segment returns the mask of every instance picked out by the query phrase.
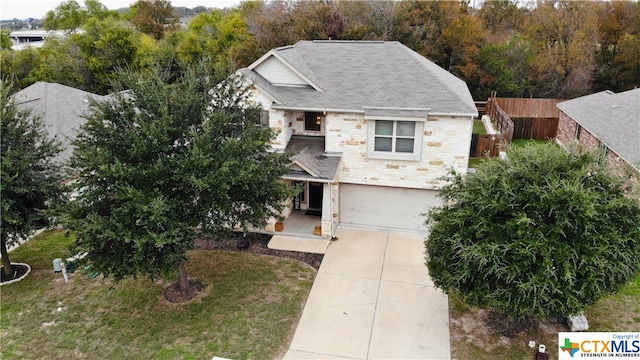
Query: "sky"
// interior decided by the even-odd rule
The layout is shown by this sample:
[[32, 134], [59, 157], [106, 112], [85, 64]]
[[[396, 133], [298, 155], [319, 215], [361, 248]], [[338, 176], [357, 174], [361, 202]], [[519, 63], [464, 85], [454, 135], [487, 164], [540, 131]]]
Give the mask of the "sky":
[[[2, 0], [0, 3], [0, 19], [5, 20], [35, 18], [43, 18], [48, 11], [53, 9], [66, 0]], [[178, 6], [192, 8], [202, 5], [211, 8], [220, 8], [237, 6], [241, 0], [171, 0], [171, 4], [175, 7]], [[116, 9], [129, 6], [138, 0], [100, 0], [101, 3], [110, 9]], [[84, 4], [84, 0], [76, 0], [80, 5]]]

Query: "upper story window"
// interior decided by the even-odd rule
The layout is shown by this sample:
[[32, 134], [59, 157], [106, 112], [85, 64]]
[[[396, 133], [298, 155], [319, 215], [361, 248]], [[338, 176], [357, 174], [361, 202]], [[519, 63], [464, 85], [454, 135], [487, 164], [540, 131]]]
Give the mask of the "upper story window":
[[372, 158], [407, 160], [420, 160], [421, 139], [422, 127], [422, 122], [406, 121], [377, 120], [370, 122], [369, 130], [368, 149], [368, 156]]
[[305, 112], [305, 119], [304, 123], [305, 127], [305, 131], [321, 131], [322, 118], [322, 114], [318, 112]]

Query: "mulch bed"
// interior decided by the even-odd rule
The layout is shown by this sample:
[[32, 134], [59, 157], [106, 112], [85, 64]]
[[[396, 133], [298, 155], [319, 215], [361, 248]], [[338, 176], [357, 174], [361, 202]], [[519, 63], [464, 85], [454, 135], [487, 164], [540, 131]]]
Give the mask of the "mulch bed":
[[204, 287], [199, 280], [195, 279], [189, 279], [189, 285], [186, 291], [181, 290], [177, 281], [164, 289], [164, 295], [167, 300], [173, 303], [181, 303], [190, 300], [196, 296]]
[[20, 278], [25, 275], [28, 271], [28, 267], [23, 265], [16, 264], [12, 264], [12, 268], [14, 273], [11, 275], [5, 275], [3, 266], [0, 266], [0, 282], [4, 283], [5, 282]]
[[207, 236], [200, 237], [196, 241], [196, 249], [201, 250], [220, 250], [253, 253], [290, 258], [305, 262], [317, 270], [320, 266], [324, 255], [298, 252], [292, 251], [286, 251], [269, 249], [267, 245], [273, 235], [266, 234], [246, 233], [233, 233], [227, 236], [218, 236], [214, 238]]

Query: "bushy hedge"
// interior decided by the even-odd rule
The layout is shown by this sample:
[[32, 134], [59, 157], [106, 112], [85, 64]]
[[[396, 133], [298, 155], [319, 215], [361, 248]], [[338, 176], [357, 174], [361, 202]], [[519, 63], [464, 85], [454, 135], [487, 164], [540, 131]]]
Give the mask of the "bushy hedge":
[[626, 179], [613, 174], [605, 163], [596, 155], [579, 148], [566, 150], [553, 144], [532, 144], [511, 152], [508, 161], [492, 160], [484, 162], [475, 174], [464, 177], [452, 173], [450, 184], [441, 191], [445, 206], [431, 210], [427, 222], [431, 230], [426, 244], [427, 266], [435, 285], [446, 292], [457, 291], [468, 304], [492, 307], [516, 318], [544, 317], [552, 314], [565, 315], [577, 314], [604, 296], [615, 292], [640, 271], [640, 204], [627, 195]]

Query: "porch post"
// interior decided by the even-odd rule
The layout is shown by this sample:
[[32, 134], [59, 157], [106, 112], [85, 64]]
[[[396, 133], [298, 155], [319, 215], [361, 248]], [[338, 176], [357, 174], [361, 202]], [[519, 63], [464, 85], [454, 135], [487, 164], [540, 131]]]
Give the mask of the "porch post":
[[321, 234], [323, 238], [331, 238], [332, 234], [333, 226], [333, 212], [332, 199], [333, 197], [331, 185], [330, 183], [324, 183], [323, 186], [322, 212], [321, 223]]

